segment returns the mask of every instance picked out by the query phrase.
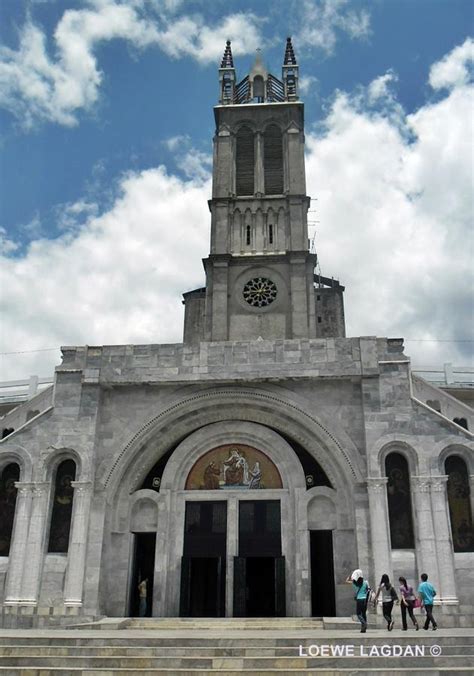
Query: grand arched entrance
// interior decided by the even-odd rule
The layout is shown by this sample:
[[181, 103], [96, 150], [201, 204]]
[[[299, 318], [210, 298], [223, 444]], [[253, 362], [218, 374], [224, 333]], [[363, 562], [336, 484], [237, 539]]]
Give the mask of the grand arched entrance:
[[[106, 548], [102, 579], [105, 615], [128, 616], [137, 609], [136, 542], [151, 533], [154, 538], [153, 587], [149, 592], [151, 617], [284, 615], [304, 617], [351, 613], [344, 579], [347, 574], [348, 552], [352, 558], [358, 547], [354, 526], [354, 479], [358, 471], [346, 449], [311, 416], [261, 392], [245, 392], [245, 403], [236, 408], [235, 403], [244, 393], [227, 391], [195, 398], [171, 411], [172, 417], [165, 412], [144, 428], [145, 438], [136, 437], [120, 454], [107, 482], [113, 492], [114, 510], [110, 512], [111, 546]], [[323, 608], [311, 598], [315, 579], [330, 595]], [[107, 595], [107, 581], [111, 574], [125, 594]], [[270, 467], [279, 481], [268, 480]], [[189, 405], [196, 409], [195, 417], [189, 411]], [[240, 420], [231, 418], [238, 411]]]
[[[335, 614], [337, 593], [335, 548], [340, 547], [347, 534], [338, 533], [337, 513], [344, 509], [321, 466], [314, 462], [311, 468], [301, 448], [294, 449], [286, 438], [264, 425], [239, 421], [226, 421], [207, 425], [190, 434], [169, 453], [166, 462], [157, 462], [133, 496], [130, 525], [132, 536], [128, 585], [128, 613], [137, 615], [139, 607], [137, 569], [146, 571], [149, 604], [146, 612], [152, 616], [213, 617], [236, 617]], [[311, 593], [311, 577], [317, 578], [319, 586], [325, 590], [324, 598]], [[148, 551], [148, 564], [143, 556]]]

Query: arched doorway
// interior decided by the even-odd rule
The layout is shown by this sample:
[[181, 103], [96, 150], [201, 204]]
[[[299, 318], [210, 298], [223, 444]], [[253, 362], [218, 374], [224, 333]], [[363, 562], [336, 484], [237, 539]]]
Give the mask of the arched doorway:
[[[168, 413], [160, 413], [154, 427], [147, 423], [144, 440], [136, 437], [132, 446], [120, 451], [118, 465], [106, 480], [115, 507], [108, 520], [114, 540], [113, 547], [107, 550], [104, 563], [107, 570], [117, 570], [118, 557], [133, 555], [133, 534], [121, 532], [121, 525], [130, 513], [130, 497], [148, 494], [155, 495], [159, 517], [157, 522], [152, 616], [180, 616], [186, 513], [186, 502], [222, 501], [226, 502], [225, 593], [225, 615], [231, 617], [239, 613], [235, 577], [241, 574], [234, 563], [239, 556], [239, 502], [244, 499], [251, 501], [276, 500], [280, 503], [281, 555], [284, 559], [285, 613], [289, 616], [312, 616], [310, 538], [307, 507], [312, 488], [325, 474], [326, 487], [334, 493], [335, 530], [332, 531], [336, 606], [337, 615], [347, 615], [351, 611], [346, 587], [337, 579], [348, 572], [342, 564], [346, 551], [357, 553], [352, 494], [354, 477], [360, 476], [352, 455], [348, 460], [347, 449], [351, 444], [344, 438], [345, 448], [316, 422], [305, 413], [286, 409], [283, 401], [271, 397], [271, 410], [267, 407], [265, 394], [246, 392], [245, 403], [249, 417], [246, 421], [232, 419], [236, 400], [243, 392], [232, 393], [233, 405], [228, 407], [226, 400], [231, 394], [227, 391], [210, 396], [206, 394], [190, 401], [198, 416], [190, 416], [186, 405], [186, 415], [176, 410], [168, 421]], [[207, 453], [221, 446], [230, 447], [230, 443], [250, 446], [271, 458], [280, 473], [283, 488], [260, 489], [222, 487], [218, 489], [201, 487], [190, 489], [186, 483], [193, 466]], [[117, 595], [106, 599], [105, 614], [123, 616], [123, 600]], [[119, 572], [124, 590], [131, 588], [131, 569], [121, 564]], [[320, 523], [310, 529], [329, 530]], [[279, 417], [275, 410], [277, 404], [283, 408]], [[207, 481], [212, 483], [212, 471], [208, 470]], [[166, 454], [168, 459], [163, 470], [162, 460]], [[243, 614], [251, 614], [252, 608], [247, 607]], [[243, 418], [246, 409], [238, 409]], [[268, 614], [276, 614], [276, 609], [270, 609]], [[199, 420], [200, 428], [192, 427]], [[311, 458], [317, 463], [311, 467]], [[103, 577], [105, 589], [108, 581]]]

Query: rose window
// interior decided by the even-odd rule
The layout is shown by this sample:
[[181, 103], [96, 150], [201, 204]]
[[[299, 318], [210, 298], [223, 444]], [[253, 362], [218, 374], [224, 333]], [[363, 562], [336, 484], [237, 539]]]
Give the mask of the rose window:
[[277, 288], [274, 282], [269, 279], [262, 277], [258, 277], [252, 279], [245, 284], [243, 291], [243, 297], [248, 304], [254, 307], [264, 307], [270, 305], [275, 299], [277, 295]]

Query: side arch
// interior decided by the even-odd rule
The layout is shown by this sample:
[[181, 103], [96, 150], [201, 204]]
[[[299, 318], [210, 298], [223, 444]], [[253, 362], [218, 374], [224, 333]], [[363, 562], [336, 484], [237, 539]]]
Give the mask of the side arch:
[[470, 475], [474, 475], [474, 454], [473, 449], [468, 447], [467, 445], [456, 443], [451, 443], [444, 447], [439, 453], [437, 457], [438, 470], [441, 475], [445, 475], [445, 462], [448, 457], [452, 455], [458, 455], [463, 459]]
[[389, 440], [383, 438], [374, 446], [372, 458], [376, 458], [376, 465], [369, 461], [370, 472], [370, 476], [385, 476], [385, 462], [388, 455], [392, 453], [398, 453], [404, 456], [407, 461], [410, 475], [415, 476], [419, 474], [419, 459], [418, 454], [413, 446], [401, 437], [393, 437]]
[[30, 453], [24, 448], [18, 445], [10, 448], [0, 455], [0, 473], [4, 467], [11, 463], [17, 463], [20, 468], [20, 481], [24, 482], [28, 482], [32, 481], [33, 467], [32, 459]]

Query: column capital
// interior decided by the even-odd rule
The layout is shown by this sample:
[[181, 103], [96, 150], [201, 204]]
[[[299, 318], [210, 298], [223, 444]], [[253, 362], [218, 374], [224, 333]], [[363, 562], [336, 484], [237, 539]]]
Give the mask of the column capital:
[[72, 480], [71, 485], [74, 489], [74, 494], [85, 494], [91, 491], [93, 485], [91, 481], [73, 481]]
[[431, 488], [432, 492], [439, 492], [444, 493], [446, 484], [448, 480], [448, 475], [441, 475], [432, 477]]
[[27, 482], [15, 481], [14, 484], [19, 494], [25, 496], [31, 493], [32, 493], [34, 484], [33, 482]]
[[411, 476], [410, 481], [411, 489], [413, 493], [429, 493], [432, 480], [432, 476]]
[[37, 482], [32, 485], [33, 494], [34, 496], [38, 496], [38, 497], [43, 495], [49, 490], [50, 486], [50, 482]]
[[388, 479], [387, 477], [367, 477], [367, 485], [369, 490], [374, 493], [379, 493], [383, 492], [386, 488], [387, 483]]

